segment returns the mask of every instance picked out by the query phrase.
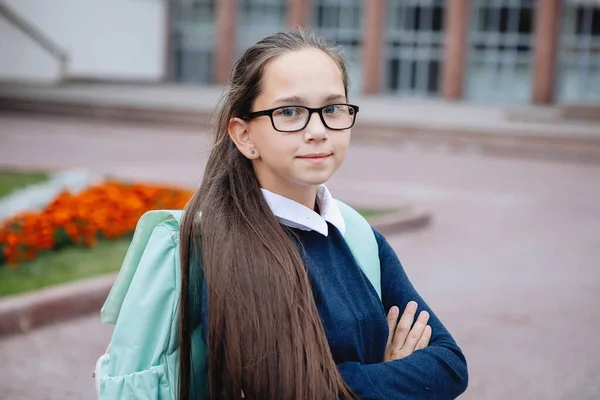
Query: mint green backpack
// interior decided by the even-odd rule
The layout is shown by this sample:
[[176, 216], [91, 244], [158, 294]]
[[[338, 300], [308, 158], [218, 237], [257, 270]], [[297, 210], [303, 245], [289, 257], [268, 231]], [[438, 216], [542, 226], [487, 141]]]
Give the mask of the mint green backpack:
[[[182, 216], [182, 210], [158, 210], [145, 213], [138, 222], [133, 238], [115, 282], [101, 310], [101, 322], [115, 325], [108, 350], [97, 361], [94, 374], [98, 399], [104, 400], [113, 399], [168, 400], [177, 398], [178, 374], [178, 304], [180, 288], [179, 226]], [[378, 246], [370, 225], [361, 215], [348, 205], [336, 200], [346, 223], [346, 240], [359, 265], [381, 298]], [[206, 376], [206, 350], [199, 326], [192, 334], [192, 355], [195, 372], [194, 376]], [[191, 390], [194, 398], [203, 398], [202, 393], [206, 394], [208, 389], [205, 379], [200, 379]]]

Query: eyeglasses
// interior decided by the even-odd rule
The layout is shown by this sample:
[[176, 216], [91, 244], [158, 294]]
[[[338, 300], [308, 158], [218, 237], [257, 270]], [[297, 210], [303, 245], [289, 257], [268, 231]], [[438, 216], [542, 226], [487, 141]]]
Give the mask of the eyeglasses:
[[274, 129], [281, 132], [297, 132], [303, 130], [307, 125], [313, 113], [317, 113], [325, 127], [332, 130], [344, 130], [349, 129], [355, 124], [356, 115], [359, 110], [358, 106], [347, 104], [331, 104], [318, 108], [313, 108], [301, 106], [282, 106], [266, 110], [258, 111], [247, 114], [243, 119], [250, 120], [262, 116], [269, 116]]

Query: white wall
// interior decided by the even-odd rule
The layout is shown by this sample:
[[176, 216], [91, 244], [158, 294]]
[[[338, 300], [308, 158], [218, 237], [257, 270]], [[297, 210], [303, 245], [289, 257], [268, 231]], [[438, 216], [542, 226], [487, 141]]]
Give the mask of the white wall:
[[31, 39], [16, 28], [5, 19], [0, 16], [0, 80], [5, 81], [25, 81], [48, 82], [50, 83], [58, 81], [60, 77], [60, 65], [58, 61]]
[[[68, 54], [66, 77], [117, 80], [154, 81], [162, 79], [165, 71], [166, 31], [166, 0], [0, 0], [4, 2], [35, 26]], [[52, 76], [51, 67], [44, 64], [30, 66], [34, 44], [22, 40], [13, 42], [3, 37], [4, 29], [0, 33], [0, 77], [7, 76], [10, 65], [17, 63], [27, 70], [35, 71], [40, 77]]]

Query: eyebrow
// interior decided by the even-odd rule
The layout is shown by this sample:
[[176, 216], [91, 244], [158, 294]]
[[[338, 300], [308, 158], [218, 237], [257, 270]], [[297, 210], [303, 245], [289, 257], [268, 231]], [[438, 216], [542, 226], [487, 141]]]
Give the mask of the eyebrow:
[[[287, 97], [281, 98], [272, 103], [274, 107], [278, 104], [294, 104], [292, 103], [300, 104], [304, 104], [308, 102], [306, 100], [298, 96], [291, 96]], [[326, 97], [323, 100], [324, 103], [340, 100], [346, 101], [346, 96], [341, 94], [331, 94]]]

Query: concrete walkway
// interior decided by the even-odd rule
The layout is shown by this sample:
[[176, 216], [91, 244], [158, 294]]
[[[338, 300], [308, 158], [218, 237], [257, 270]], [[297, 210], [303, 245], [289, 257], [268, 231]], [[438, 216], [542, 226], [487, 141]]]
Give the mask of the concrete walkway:
[[[600, 399], [600, 346], [596, 345], [600, 324], [600, 166], [488, 158], [466, 153], [456, 155], [442, 149], [354, 142], [344, 165], [328, 185], [335, 196], [357, 205], [382, 206], [415, 203], [434, 211], [433, 227], [413, 234], [388, 237], [416, 288], [452, 333], [468, 358], [471, 384], [461, 400], [543, 399], [547, 400]], [[208, 138], [192, 131], [148, 126], [40, 118], [0, 117], [0, 166], [55, 169], [81, 167], [122, 177], [197, 186], [207, 157]], [[100, 324], [97, 315], [0, 341], [0, 398], [8, 400], [37, 399], [93, 399], [93, 383], [91, 373], [96, 358], [104, 351], [111, 329]]]

